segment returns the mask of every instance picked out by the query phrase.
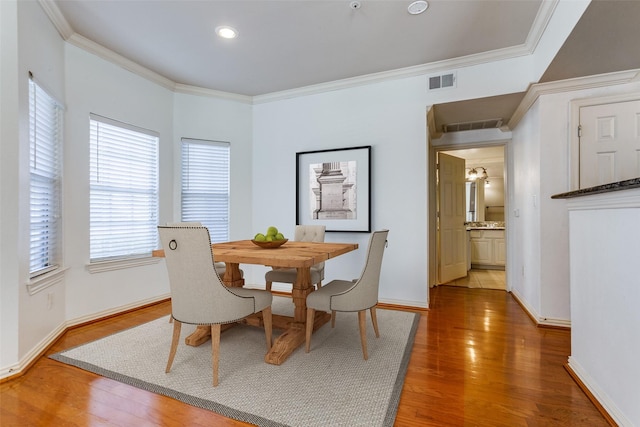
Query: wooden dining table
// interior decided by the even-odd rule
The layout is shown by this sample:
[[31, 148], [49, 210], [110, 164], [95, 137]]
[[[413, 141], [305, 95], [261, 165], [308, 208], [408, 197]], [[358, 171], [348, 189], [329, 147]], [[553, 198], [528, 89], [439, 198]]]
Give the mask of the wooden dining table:
[[[292, 298], [294, 306], [294, 317], [273, 314], [273, 327], [285, 330], [274, 342], [271, 349], [265, 356], [265, 361], [270, 364], [281, 365], [305, 340], [306, 306], [306, 297], [315, 290], [311, 280], [310, 267], [357, 249], [359, 244], [351, 243], [301, 242], [289, 241], [277, 248], [261, 248], [249, 240], [211, 244], [214, 262], [224, 262], [226, 266], [225, 274], [222, 279], [225, 285], [231, 287], [242, 287], [245, 283], [240, 268], [240, 264], [252, 264], [269, 266], [275, 268], [297, 268], [297, 277], [292, 290]], [[189, 345], [198, 346], [210, 338], [210, 327], [199, 327], [184, 341]], [[316, 312], [314, 323], [314, 331], [329, 321], [331, 317], [329, 313]], [[246, 321], [257, 326], [262, 324], [259, 314]], [[164, 250], [153, 250], [153, 256], [164, 257]]]

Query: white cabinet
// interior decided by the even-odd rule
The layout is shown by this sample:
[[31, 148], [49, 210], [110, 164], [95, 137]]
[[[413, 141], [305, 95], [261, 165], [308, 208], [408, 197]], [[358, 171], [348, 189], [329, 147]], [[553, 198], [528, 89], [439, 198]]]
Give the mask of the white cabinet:
[[478, 267], [503, 267], [506, 263], [506, 248], [504, 236], [504, 230], [492, 230], [470, 229], [471, 239], [471, 263]]

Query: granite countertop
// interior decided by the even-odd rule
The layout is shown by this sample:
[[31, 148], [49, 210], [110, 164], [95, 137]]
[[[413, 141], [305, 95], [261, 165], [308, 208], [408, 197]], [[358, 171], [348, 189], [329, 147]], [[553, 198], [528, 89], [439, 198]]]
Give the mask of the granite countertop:
[[469, 230], [505, 230], [505, 221], [477, 221], [475, 222], [469, 222], [465, 223], [466, 229]]
[[558, 194], [551, 196], [552, 199], [565, 199], [590, 195], [595, 194], [606, 193], [623, 190], [636, 188], [640, 188], [640, 177], [631, 179], [587, 188], [586, 188]]

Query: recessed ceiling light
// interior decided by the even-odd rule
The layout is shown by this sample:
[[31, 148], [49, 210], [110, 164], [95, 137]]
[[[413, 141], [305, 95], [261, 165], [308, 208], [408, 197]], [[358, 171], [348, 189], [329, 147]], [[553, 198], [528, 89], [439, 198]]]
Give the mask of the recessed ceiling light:
[[227, 26], [218, 26], [215, 31], [218, 35], [219, 36], [226, 39], [232, 39], [237, 37], [238, 33], [234, 28]]
[[423, 13], [428, 7], [428, 2], [423, 0], [419, 0], [411, 3], [408, 7], [408, 12], [413, 15], [415, 15]]

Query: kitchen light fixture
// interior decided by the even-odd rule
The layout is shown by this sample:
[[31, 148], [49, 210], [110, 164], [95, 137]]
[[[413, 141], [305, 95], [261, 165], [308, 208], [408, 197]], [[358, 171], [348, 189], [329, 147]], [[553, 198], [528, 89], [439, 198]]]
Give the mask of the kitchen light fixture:
[[227, 26], [220, 26], [215, 29], [215, 30], [218, 35], [219, 36], [226, 39], [232, 39], [237, 37], [238, 33], [234, 28]]
[[[483, 167], [478, 167], [476, 168], [472, 168], [468, 173], [468, 179], [471, 181], [478, 179], [486, 180], [488, 179], [488, 175], [486, 169]], [[479, 174], [477, 169], [482, 169], [482, 173], [480, 174]]]
[[485, 182], [485, 187], [490, 187], [490, 182], [491, 181], [487, 180]]
[[428, 2], [423, 0], [419, 0], [411, 3], [408, 7], [408, 13], [412, 15], [417, 15], [423, 13], [428, 7]]

